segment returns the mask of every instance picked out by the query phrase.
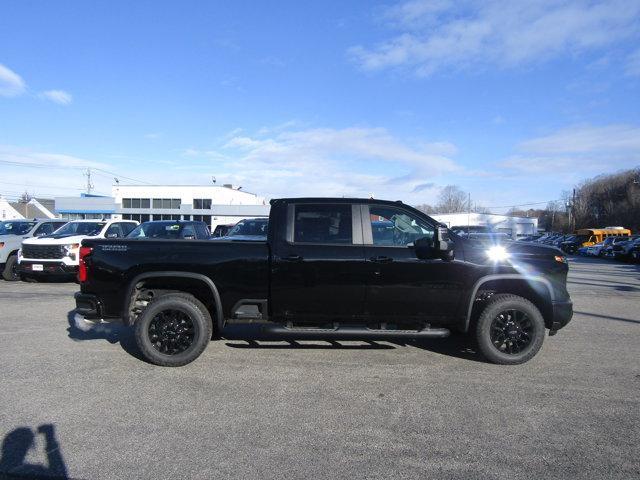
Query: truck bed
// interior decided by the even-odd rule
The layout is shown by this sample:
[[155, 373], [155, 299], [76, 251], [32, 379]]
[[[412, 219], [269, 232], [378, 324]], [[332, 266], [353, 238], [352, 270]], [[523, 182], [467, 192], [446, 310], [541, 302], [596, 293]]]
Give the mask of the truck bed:
[[114, 239], [112, 240], [84, 240], [82, 245], [93, 249], [87, 263], [91, 271], [88, 281], [81, 285], [81, 292], [86, 293], [99, 293], [104, 300], [105, 308], [104, 317], [121, 317], [125, 306], [122, 300], [128, 297], [129, 291], [135, 287], [134, 281], [138, 275], [151, 273], [155, 271], [169, 272], [173, 271], [205, 276], [213, 281], [221, 298], [225, 317], [229, 319], [231, 309], [240, 299], [253, 298], [268, 298], [269, 280], [269, 265], [270, 251], [266, 241], [249, 242], [147, 239]]

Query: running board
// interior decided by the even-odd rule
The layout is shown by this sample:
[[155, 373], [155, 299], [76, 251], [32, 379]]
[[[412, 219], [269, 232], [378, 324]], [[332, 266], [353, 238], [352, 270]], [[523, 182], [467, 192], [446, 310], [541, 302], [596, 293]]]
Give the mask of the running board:
[[407, 339], [436, 338], [445, 338], [449, 336], [450, 332], [447, 328], [426, 328], [422, 330], [398, 330], [374, 329], [351, 327], [346, 327], [331, 329], [307, 328], [291, 328], [276, 324], [262, 325], [262, 332], [280, 338], [303, 340], [330, 339], [335, 340], [339, 339], [344, 340], [360, 340], [379, 339], [377, 340], [404, 338]]

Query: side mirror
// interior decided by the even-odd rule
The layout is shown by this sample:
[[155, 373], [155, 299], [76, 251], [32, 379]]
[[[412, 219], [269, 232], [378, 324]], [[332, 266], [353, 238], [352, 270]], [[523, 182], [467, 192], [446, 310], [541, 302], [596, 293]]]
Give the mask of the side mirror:
[[445, 261], [453, 260], [454, 256], [454, 243], [450, 240], [448, 228], [444, 226], [439, 226], [436, 232], [436, 239], [435, 237], [437, 256]]
[[440, 258], [443, 260], [448, 261], [453, 259], [453, 242], [449, 241], [448, 229], [445, 227], [438, 227], [433, 238], [427, 237], [418, 238], [414, 243], [414, 248], [417, 259], [429, 259]]
[[436, 251], [434, 247], [434, 239], [429, 237], [424, 237], [414, 240], [414, 249], [416, 257], [423, 260], [427, 259], [431, 259], [436, 257]]

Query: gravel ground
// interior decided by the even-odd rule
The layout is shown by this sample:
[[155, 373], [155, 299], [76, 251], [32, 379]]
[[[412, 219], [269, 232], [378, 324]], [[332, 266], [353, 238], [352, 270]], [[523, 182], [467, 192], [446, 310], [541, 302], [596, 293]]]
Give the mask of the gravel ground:
[[84, 333], [69, 322], [76, 284], [36, 284], [0, 282], [0, 359], [2, 367], [0, 429], [3, 439], [0, 472], [33, 476], [39, 474], [98, 479], [133, 478], [329, 478], [584, 479], [640, 477], [640, 267], [598, 260], [576, 259], [571, 262], [569, 287], [577, 310], [571, 323], [555, 337], [547, 338], [540, 354], [526, 365], [511, 367], [489, 365], [455, 339], [417, 344], [342, 342], [336, 345], [320, 342], [253, 342], [226, 340], [213, 342], [197, 362], [179, 369], [159, 368], [140, 361], [129, 331], [116, 325], [100, 327]]

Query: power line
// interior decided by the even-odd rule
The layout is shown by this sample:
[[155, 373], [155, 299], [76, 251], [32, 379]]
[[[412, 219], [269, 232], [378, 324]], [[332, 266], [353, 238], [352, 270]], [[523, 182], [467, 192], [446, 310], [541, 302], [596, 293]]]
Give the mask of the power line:
[[[63, 169], [84, 170], [88, 167], [77, 166], [51, 165], [39, 163], [27, 163], [4, 160], [0, 160], [0, 164], [12, 166], [45, 169]], [[99, 168], [93, 167], [89, 167], [94, 171], [102, 172], [106, 174], [110, 177], [116, 177], [126, 179], [135, 182], [151, 185], [151, 183], [141, 180], [125, 176]]]

